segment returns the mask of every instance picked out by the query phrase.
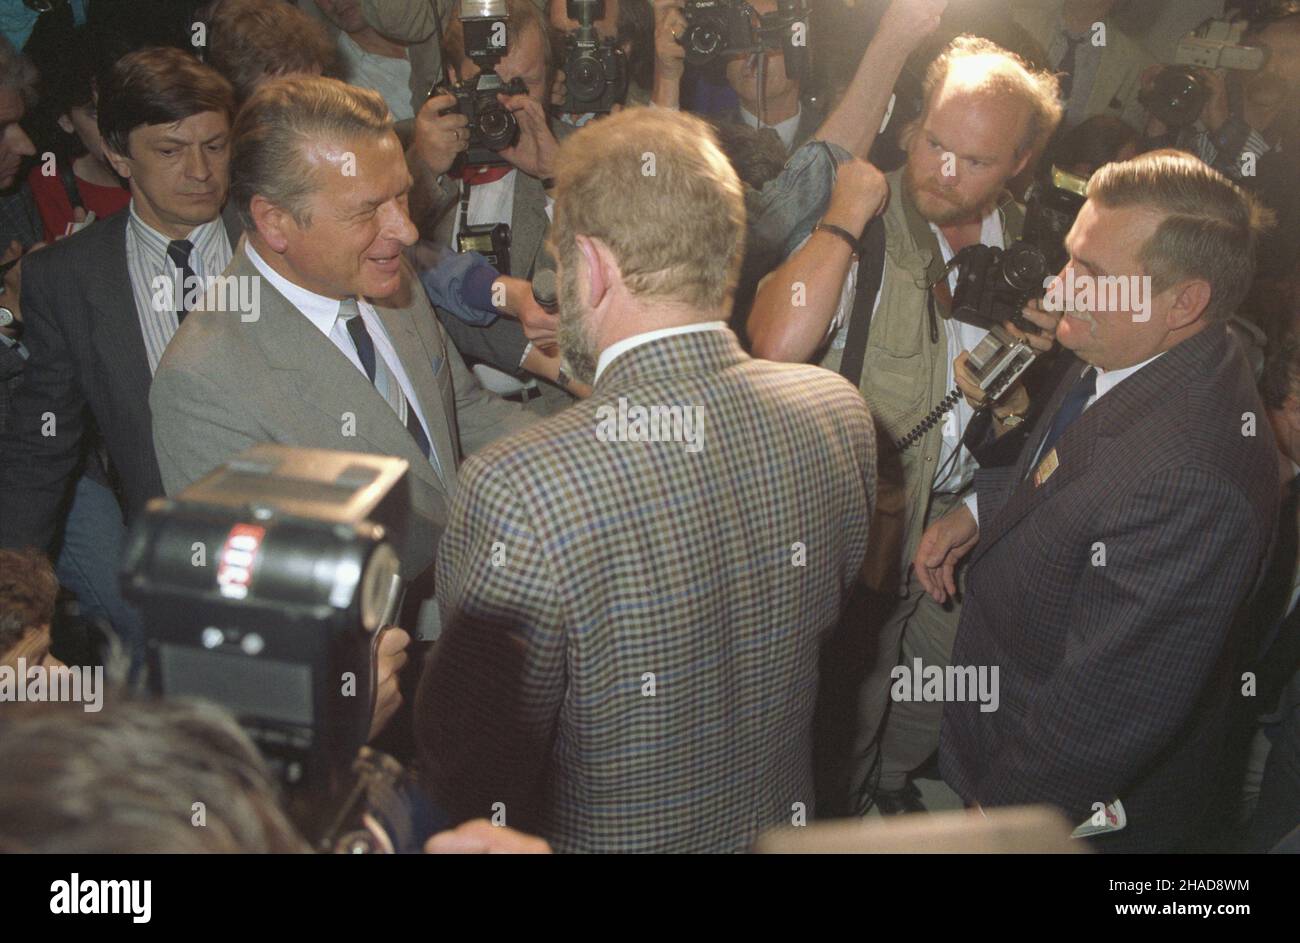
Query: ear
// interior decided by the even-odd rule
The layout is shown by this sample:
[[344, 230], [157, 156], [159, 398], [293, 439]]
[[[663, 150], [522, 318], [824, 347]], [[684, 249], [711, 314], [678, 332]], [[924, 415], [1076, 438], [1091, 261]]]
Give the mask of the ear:
[[1201, 318], [1210, 302], [1212, 293], [1210, 284], [1203, 279], [1191, 279], [1169, 288], [1172, 298], [1170, 307], [1166, 315], [1166, 324], [1171, 331], [1189, 327]]
[[254, 195], [250, 202], [250, 213], [257, 233], [273, 252], [282, 253], [288, 248], [290, 234], [300, 231], [297, 223], [288, 212], [260, 195]]
[[1034, 152], [1031, 150], [1025, 154], [1014, 163], [1012, 171], [1007, 179], [1008, 181], [1017, 177], [1022, 173], [1028, 164], [1032, 157], [1034, 157]]
[[60, 129], [66, 134], [72, 135], [75, 131], [75, 128], [70, 118], [66, 113], [57, 117], [57, 123]]
[[103, 152], [104, 156], [116, 174], [123, 179], [130, 179], [132, 175], [131, 172], [131, 163], [130, 159], [116, 153], [108, 144], [106, 139], [103, 145]]
[[582, 257], [587, 273], [587, 279], [589, 292], [588, 307], [592, 309], [596, 308], [609, 291], [610, 285], [597, 246], [597, 240], [578, 234], [575, 238], [575, 243]]

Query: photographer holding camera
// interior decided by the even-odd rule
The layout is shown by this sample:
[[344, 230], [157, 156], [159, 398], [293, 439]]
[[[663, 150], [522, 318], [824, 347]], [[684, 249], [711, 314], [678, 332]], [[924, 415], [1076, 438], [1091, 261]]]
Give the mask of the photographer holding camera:
[[[980, 343], [989, 332], [948, 316], [957, 277], [946, 264], [967, 245], [1007, 246], [1019, 236], [1024, 214], [1004, 188], [1046, 144], [1060, 119], [1055, 80], [990, 42], [966, 36], [953, 41], [927, 70], [923, 115], [903, 134], [908, 163], [888, 177], [882, 258], [864, 259], [861, 274], [853, 261], [862, 227], [885, 198], [874, 172], [851, 165], [842, 169], [824, 218], [807, 242], [761, 284], [748, 324], [756, 355], [795, 362], [820, 355], [823, 367], [848, 371], [871, 406], [881, 433], [880, 497], [856, 612], [869, 612], [865, 637], [876, 650], [857, 697], [859, 729], [833, 735], [855, 738], [848, 769], [826, 772], [825, 801], [861, 811], [861, 796], [879, 772], [875, 800], [884, 814], [923, 809], [908, 776], [937, 748], [940, 704], [914, 701], [889, 704], [890, 671], [899, 664], [947, 665], [959, 610], [932, 601], [907, 567], [927, 523], [959, 505], [969, 492], [976, 461], [962, 442], [977, 403], [945, 395], [965, 379], [954, 360]], [[1019, 383], [992, 410], [1000, 431], [1022, 422], [1029, 400]], [[1051, 337], [1010, 328], [1037, 350], [1051, 349]], [[1049, 332], [1056, 319], [1036, 309], [1024, 316]], [[849, 639], [865, 631], [859, 626], [844, 626]]]
[[[817, 131], [820, 116], [805, 109], [801, 99], [803, 70], [796, 62], [788, 66], [786, 51], [781, 45], [774, 46], [764, 38], [762, 50], [730, 54], [731, 40], [750, 39], [753, 18], [772, 16], [781, 12], [777, 0], [756, 0], [705, 4], [712, 9], [696, 14], [690, 2], [684, 6], [675, 0], [655, 0], [656, 19], [653, 103], [659, 107], [679, 108], [680, 84], [687, 60], [725, 69], [726, 82], [735, 92], [740, 102], [736, 110], [726, 115], [726, 120], [744, 123], [755, 128], [772, 128], [788, 152], [793, 152]], [[805, 7], [801, 40], [807, 42], [807, 12]]]
[[553, 31], [564, 39], [565, 58], [561, 65], [563, 80], [557, 79], [553, 93], [561, 124], [559, 131], [563, 134], [567, 128], [580, 127], [597, 114], [610, 113], [616, 106], [648, 104], [654, 71], [654, 17], [649, 0], [549, 0], [548, 15]]

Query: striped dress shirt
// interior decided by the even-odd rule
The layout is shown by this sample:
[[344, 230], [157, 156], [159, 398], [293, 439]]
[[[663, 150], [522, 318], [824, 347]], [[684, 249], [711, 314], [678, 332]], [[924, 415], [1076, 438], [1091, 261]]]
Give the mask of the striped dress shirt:
[[[172, 240], [143, 221], [138, 214], [133, 200], [130, 206], [126, 237], [126, 255], [134, 299], [149, 360], [151, 374], [156, 371], [164, 350], [179, 326], [175, 309], [180, 307], [183, 291], [181, 272], [167, 255], [167, 247]], [[194, 245], [189, 265], [197, 277], [221, 274], [231, 261], [233, 253], [220, 216], [191, 230], [186, 238]], [[157, 280], [160, 276], [171, 281], [173, 306], [161, 308], [155, 304]]]

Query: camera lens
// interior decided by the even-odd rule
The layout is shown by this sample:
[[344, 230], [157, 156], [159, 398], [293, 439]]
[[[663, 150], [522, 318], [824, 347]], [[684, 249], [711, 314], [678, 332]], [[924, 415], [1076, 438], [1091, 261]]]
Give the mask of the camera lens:
[[724, 46], [725, 24], [715, 17], [699, 17], [697, 22], [688, 27], [685, 44], [689, 52], [696, 57], [705, 58], [718, 54]]
[[495, 152], [513, 145], [518, 129], [517, 119], [497, 101], [480, 102], [476, 120], [477, 131], [485, 147]]
[[1043, 253], [1035, 246], [1019, 241], [1006, 250], [1001, 261], [1001, 272], [1006, 283], [1018, 292], [1027, 292], [1040, 291], [1049, 271]]
[[599, 61], [593, 57], [585, 56], [576, 60], [573, 64], [573, 74], [566, 79], [575, 99], [584, 101], [599, 98], [604, 88], [605, 82], [604, 71]]

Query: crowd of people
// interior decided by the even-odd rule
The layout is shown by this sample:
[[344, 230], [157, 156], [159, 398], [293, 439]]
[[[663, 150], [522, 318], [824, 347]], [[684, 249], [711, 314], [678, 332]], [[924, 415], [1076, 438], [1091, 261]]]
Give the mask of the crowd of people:
[[[150, 628], [121, 590], [122, 547], [151, 500], [182, 491], [257, 443], [392, 455], [408, 462], [409, 513], [397, 551], [410, 605], [377, 647], [373, 736], [414, 770], [427, 800], [454, 829], [430, 839], [430, 850], [745, 851], [764, 830], [821, 819], [932, 814], [919, 783], [940, 780], [974, 821], [998, 806], [1047, 805], [1097, 851], [1266, 850], [1300, 844], [1300, 342], [1300, 2], [1249, 0], [1215, 12], [1235, 23], [1220, 69], [1159, 63], [1126, 28], [1122, 0], [899, 0], [851, 7], [811, 0], [808, 65], [776, 0], [739, 4], [753, 44], [699, 62], [690, 37], [699, 13], [678, 0], [603, 0], [593, 23], [625, 68], [626, 87], [612, 108], [574, 113], [565, 66], [582, 4], [552, 0], [209, 0], [60, 0], [46, 13], [5, 1], [0, 59], [0, 672], [106, 665], [117, 686], [102, 714], [0, 697], [0, 849], [13, 850], [305, 851], [251, 742], [218, 707], [149, 698]], [[1007, 308], [968, 303], [1014, 282], [1013, 252], [1028, 245], [1065, 263]], [[505, 53], [484, 56], [469, 15], [505, 16]], [[478, 108], [499, 107], [517, 130], [486, 146]], [[1001, 344], [1029, 367], [994, 383], [987, 350]], [[200, 834], [188, 826], [196, 790], [227, 827]], [[1044, 246], [1042, 205], [1066, 198], [1072, 216]], [[1163, 95], [1178, 80], [1202, 108], [1184, 116]], [[859, 40], [848, 55], [828, 35], [848, 15]], [[475, 99], [464, 90], [492, 71], [502, 88]]]

